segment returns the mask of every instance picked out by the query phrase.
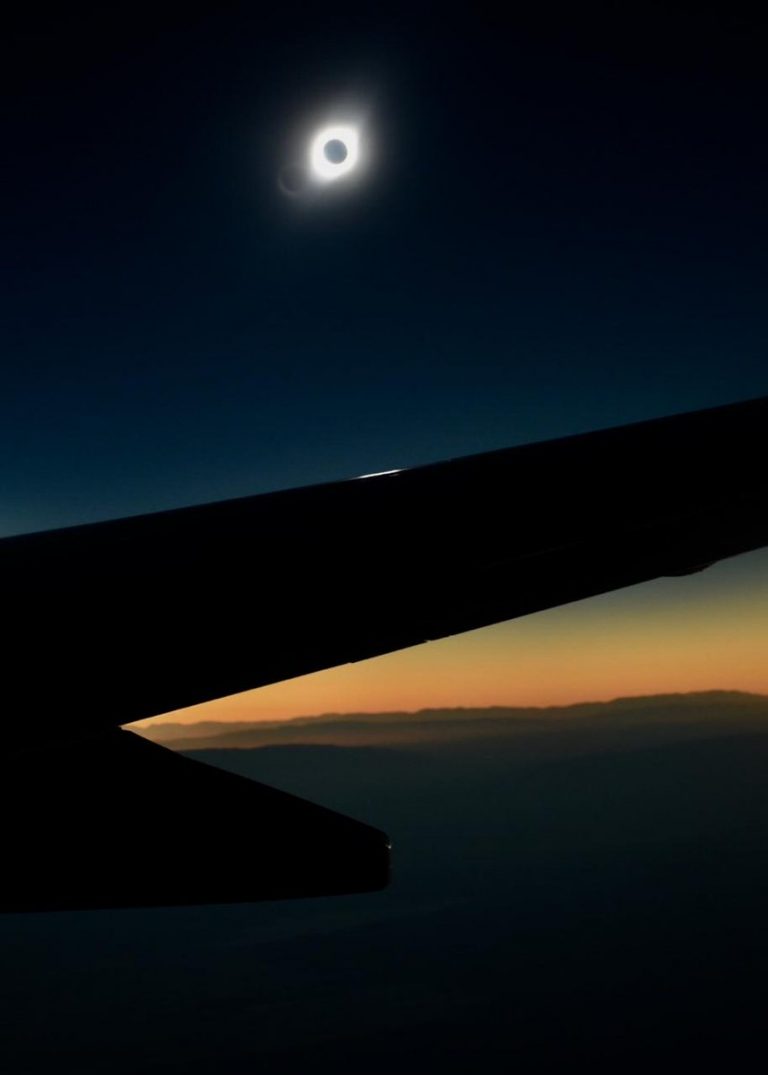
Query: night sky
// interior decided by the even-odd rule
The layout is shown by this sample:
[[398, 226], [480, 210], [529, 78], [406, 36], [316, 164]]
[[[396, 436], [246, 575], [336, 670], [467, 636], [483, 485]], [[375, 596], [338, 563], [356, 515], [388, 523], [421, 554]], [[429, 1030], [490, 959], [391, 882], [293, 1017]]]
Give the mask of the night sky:
[[[0, 535], [61, 526], [379, 471], [764, 395], [768, 377], [765, 26], [737, 12], [710, 16], [700, 5], [665, 4], [498, 15], [476, 3], [457, 15], [413, 5], [359, 5], [266, 15], [256, 4], [189, 5], [182, 17], [110, 5], [19, 17], [5, 32], [3, 286], [0, 375]], [[387, 658], [382, 683], [403, 685], [399, 705], [555, 701], [707, 686], [767, 690], [768, 556], [759, 552], [692, 579], [663, 582], [425, 648], [411, 688], [401, 658]], [[355, 180], [295, 198], [277, 180], [318, 126], [351, 114], [364, 117], [366, 165]], [[265, 716], [323, 708], [360, 708], [355, 686], [324, 694], [315, 676], [305, 697], [265, 704]], [[370, 671], [364, 708], [396, 704]]]

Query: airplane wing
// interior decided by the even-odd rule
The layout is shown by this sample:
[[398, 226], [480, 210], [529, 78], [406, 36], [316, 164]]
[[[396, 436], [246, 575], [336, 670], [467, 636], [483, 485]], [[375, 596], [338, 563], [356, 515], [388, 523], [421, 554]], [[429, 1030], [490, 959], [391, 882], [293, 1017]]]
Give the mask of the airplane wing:
[[[1, 907], [82, 906], [265, 898], [378, 887], [386, 878], [387, 840], [382, 833], [293, 798], [291, 808], [272, 790], [176, 756], [117, 729], [122, 724], [343, 663], [356, 661], [666, 575], [691, 573], [715, 561], [768, 544], [767, 398], [357, 479], [0, 540], [7, 743], [17, 752], [4, 792], [16, 835]], [[95, 844], [85, 836], [99, 821], [109, 828], [100, 844], [101, 884], [89, 857]], [[180, 842], [179, 827], [200, 827], [171, 865], [168, 848]], [[60, 857], [63, 824], [72, 870]], [[35, 808], [43, 818], [32, 834], [27, 821]], [[247, 846], [253, 857], [235, 864], [238, 850]], [[45, 863], [57, 863], [55, 885]]]

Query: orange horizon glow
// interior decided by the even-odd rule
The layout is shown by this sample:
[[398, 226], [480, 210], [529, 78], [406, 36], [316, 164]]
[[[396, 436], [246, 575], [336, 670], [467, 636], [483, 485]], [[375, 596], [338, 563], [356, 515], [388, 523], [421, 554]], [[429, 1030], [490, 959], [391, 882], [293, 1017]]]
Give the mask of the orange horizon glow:
[[768, 695], [768, 552], [764, 550], [718, 564], [701, 574], [679, 579], [663, 579], [351, 665], [346, 665], [163, 715], [152, 722], [270, 721], [327, 713], [394, 711], [460, 707], [565, 705], [630, 696], [713, 690], [739, 690]]

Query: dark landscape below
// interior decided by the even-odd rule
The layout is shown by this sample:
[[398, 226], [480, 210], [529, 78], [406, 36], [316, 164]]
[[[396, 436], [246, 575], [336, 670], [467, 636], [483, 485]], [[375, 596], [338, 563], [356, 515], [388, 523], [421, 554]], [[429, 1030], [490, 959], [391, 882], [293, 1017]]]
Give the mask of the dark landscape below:
[[[335, 715], [272, 725], [167, 726], [143, 732], [210, 762], [332, 807], [386, 830], [393, 840], [393, 885], [379, 894], [293, 902], [137, 911], [12, 915], [0, 917], [0, 1069], [7, 1075], [73, 1070], [82, 1073], [376, 1073], [558, 1071], [588, 1064], [592, 1070], [693, 1070], [704, 1063], [747, 1072], [763, 1049], [768, 949], [765, 911], [768, 894], [768, 698], [730, 691], [615, 701], [554, 710], [516, 709], [427, 711], [416, 714]], [[185, 824], [183, 802], [171, 817], [145, 817], [137, 787], [136, 825], [164, 829], [170, 843]], [[269, 819], [254, 818], [252, 843], [241, 851], [258, 862], [260, 829]]]

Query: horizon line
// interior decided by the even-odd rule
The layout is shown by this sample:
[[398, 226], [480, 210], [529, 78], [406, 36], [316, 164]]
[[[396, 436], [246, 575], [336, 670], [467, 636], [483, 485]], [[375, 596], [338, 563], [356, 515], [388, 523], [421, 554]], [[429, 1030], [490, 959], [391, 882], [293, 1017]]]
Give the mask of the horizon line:
[[[405, 715], [417, 717], [422, 714], [438, 712], [488, 712], [496, 710], [513, 710], [542, 712], [573, 709], [589, 706], [608, 706], [621, 702], [676, 698], [718, 696], [726, 695], [768, 700], [768, 693], [727, 688], [715, 688], [707, 690], [693, 691], [661, 692], [652, 694], [620, 695], [607, 699], [590, 699], [563, 704], [541, 705], [531, 705], [500, 703], [482, 706], [429, 706], [416, 709], [354, 709], [346, 711], [335, 710], [319, 713], [301, 714], [290, 717], [243, 720], [230, 720], [212, 717], [191, 721], [166, 721], [169, 725], [174, 724], [191, 728], [204, 724], [218, 724], [235, 726], [261, 724], [290, 724], [303, 721], [314, 721], [337, 717], [364, 715]], [[126, 728], [154, 726], [157, 721], [172, 714], [168, 713], [121, 725]]]

